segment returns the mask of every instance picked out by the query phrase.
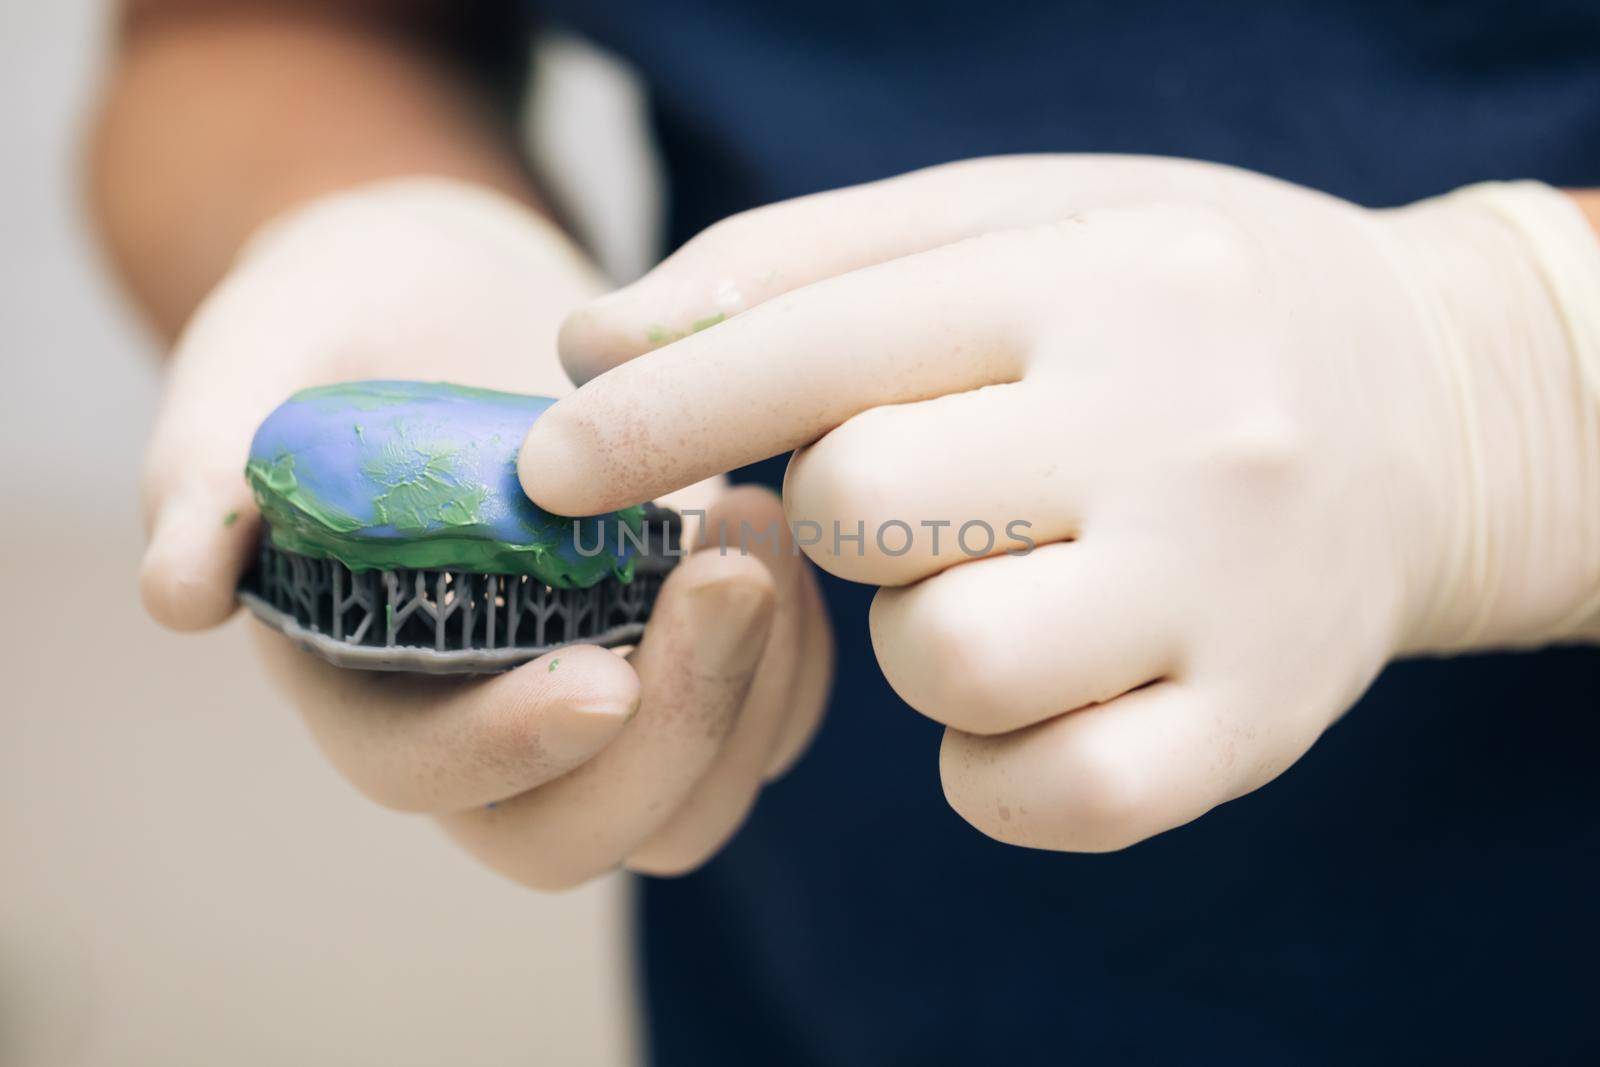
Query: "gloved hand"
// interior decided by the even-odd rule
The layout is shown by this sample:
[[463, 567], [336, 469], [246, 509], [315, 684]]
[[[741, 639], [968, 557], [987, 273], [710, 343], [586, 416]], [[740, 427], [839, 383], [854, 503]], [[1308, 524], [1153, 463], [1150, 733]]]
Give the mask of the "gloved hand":
[[[624, 863], [641, 870], [675, 872], [700, 863], [736, 830], [763, 781], [796, 759], [821, 714], [831, 659], [830, 638], [811, 575], [794, 552], [753, 559], [708, 552], [689, 556], [666, 582], [642, 643], [629, 660], [597, 647], [568, 647], [496, 678], [465, 680], [341, 671], [294, 649], [280, 635], [256, 628], [262, 655], [334, 765], [364, 793], [393, 808], [440, 814], [449, 831], [488, 865], [533, 886], [569, 885]], [[337, 194], [301, 207], [262, 231], [195, 314], [173, 356], [165, 400], [148, 454], [144, 489], [152, 530], [140, 584], [150, 614], [176, 630], [212, 627], [231, 615], [235, 585], [256, 544], [260, 524], [242, 474], [250, 439], [264, 415], [305, 386], [363, 378], [415, 378], [550, 395], [571, 390], [552, 345], [562, 314], [601, 289], [598, 277], [560, 233], [534, 214], [494, 194], [444, 180], [408, 178]], [[710, 520], [769, 524], [782, 513], [775, 495], [749, 489], [726, 492], [719, 480], [695, 487], [671, 503], [710, 508]]]
[[1003, 841], [1051, 849], [1111, 850], [1183, 823], [1272, 779], [1299, 757], [1394, 657], [1594, 636], [1600, 576], [1600, 254], [1575, 205], [1542, 185], [1479, 189], [1400, 210], [1376, 211], [1225, 166], [1159, 159], [1057, 156], [973, 161], [753, 211], [714, 226], [637, 284], [576, 311], [561, 330], [562, 357], [580, 380], [637, 355], [661, 337], [682, 339], [600, 375], [549, 411], [524, 442], [522, 483], [537, 503], [562, 512], [608, 509], [791, 448], [784, 506], [813, 559], [840, 577], [881, 586], [870, 615], [875, 651], [889, 681], [911, 706], [947, 725], [940, 767], [948, 801], [977, 828]]

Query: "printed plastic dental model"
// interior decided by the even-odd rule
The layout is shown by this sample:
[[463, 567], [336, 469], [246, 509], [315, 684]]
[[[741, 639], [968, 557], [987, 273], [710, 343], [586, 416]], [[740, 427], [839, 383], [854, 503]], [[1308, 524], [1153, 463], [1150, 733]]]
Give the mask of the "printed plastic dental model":
[[369, 381], [310, 388], [297, 393], [265, 419], [252, 442], [246, 474], [264, 521], [258, 564], [240, 585], [240, 599], [260, 618], [305, 648], [342, 667], [439, 673], [478, 673], [508, 670], [557, 646], [578, 642], [614, 646], [637, 642], [665, 575], [678, 560], [679, 516], [654, 504], [578, 519], [552, 515], [531, 502], [519, 488], [517, 452], [529, 427], [554, 400], [440, 383]]

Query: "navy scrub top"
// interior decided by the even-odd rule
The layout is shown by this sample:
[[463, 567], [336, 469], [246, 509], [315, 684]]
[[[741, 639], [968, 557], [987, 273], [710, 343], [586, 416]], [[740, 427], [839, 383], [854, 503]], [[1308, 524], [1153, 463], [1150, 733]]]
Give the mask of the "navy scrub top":
[[[967, 827], [942, 801], [936, 759], [940, 730], [899, 702], [874, 665], [865, 619], [872, 590], [824, 579], [840, 649], [837, 693], [815, 747], [788, 777], [767, 789], [747, 827], [711, 865], [684, 879], [643, 881], [639, 901], [649, 1053], [657, 1064], [1453, 1063], [1600, 1063], [1600, 716], [1600, 651], [1570, 650], [1400, 663], [1282, 779], [1189, 825], [1115, 855], [1059, 855], [1000, 846]], [[1153, 152], [1222, 161], [1310, 185], [1367, 205], [1392, 205], [1486, 178], [1536, 177], [1556, 184], [1600, 186], [1600, 0], [1014, 0], [810, 0], [546, 0], [538, 10], [631, 59], [647, 81], [670, 182], [670, 237], [674, 246], [721, 217], [759, 204], [968, 157], [1019, 152]], [[782, 459], [740, 473], [776, 486]]]

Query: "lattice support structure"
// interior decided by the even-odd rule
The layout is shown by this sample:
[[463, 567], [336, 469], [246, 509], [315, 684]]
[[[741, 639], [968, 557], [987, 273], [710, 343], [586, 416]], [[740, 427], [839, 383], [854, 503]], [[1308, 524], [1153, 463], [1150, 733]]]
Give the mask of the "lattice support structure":
[[255, 614], [308, 649], [341, 666], [447, 673], [505, 670], [563, 644], [579, 641], [613, 646], [638, 640], [667, 573], [677, 561], [678, 516], [654, 507], [647, 516], [647, 545], [635, 562], [635, 579], [627, 584], [610, 578], [586, 589], [556, 589], [526, 575], [497, 575], [450, 569], [397, 569], [355, 572], [336, 560], [317, 559], [279, 549], [263, 536], [257, 566], [241, 585], [240, 596]]
[[609, 580], [586, 589], [555, 589], [527, 576], [481, 574], [454, 570], [406, 569], [354, 572], [335, 560], [315, 559], [284, 551], [263, 542], [256, 595], [306, 628], [348, 645], [421, 647], [441, 652], [511, 648], [539, 649], [597, 637], [607, 631], [645, 622], [663, 579], [658, 573], [639, 573], [631, 584]]

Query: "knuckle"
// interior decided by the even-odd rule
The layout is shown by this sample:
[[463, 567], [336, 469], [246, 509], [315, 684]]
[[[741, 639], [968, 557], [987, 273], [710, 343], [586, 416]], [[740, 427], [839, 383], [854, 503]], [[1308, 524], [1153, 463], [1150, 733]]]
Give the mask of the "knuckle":
[[1255, 264], [1259, 248], [1246, 226], [1219, 207], [1206, 204], [1164, 204], [1147, 208], [1150, 222], [1162, 234], [1160, 262], [1191, 272], [1204, 272], [1245, 268]]
[[1113, 208], [1079, 217], [1079, 221], [1102, 231], [1103, 238], [1113, 238], [1133, 256], [1145, 287], [1160, 302], [1206, 309], [1220, 297], [1260, 289], [1264, 284], [1261, 246], [1255, 235], [1244, 225], [1217, 206], [1173, 203], [1131, 208]]
[[1209, 444], [1197, 450], [1197, 457], [1206, 482], [1216, 491], [1241, 504], [1268, 502], [1288, 496], [1300, 485], [1308, 469], [1311, 449], [1307, 433], [1295, 418], [1282, 411], [1270, 410], [1246, 415], [1214, 437]]

